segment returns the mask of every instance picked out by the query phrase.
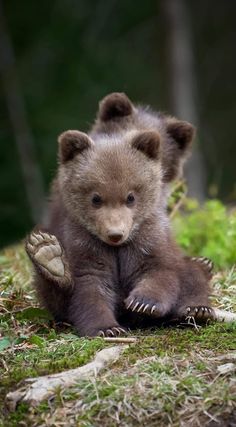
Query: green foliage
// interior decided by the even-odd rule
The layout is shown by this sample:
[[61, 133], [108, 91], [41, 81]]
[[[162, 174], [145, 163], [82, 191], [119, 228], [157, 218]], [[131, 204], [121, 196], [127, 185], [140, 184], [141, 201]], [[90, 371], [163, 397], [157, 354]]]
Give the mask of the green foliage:
[[236, 263], [236, 211], [234, 210], [230, 211], [218, 200], [207, 201], [201, 209], [195, 201], [186, 199], [184, 206], [185, 212], [178, 212], [173, 221], [173, 225], [178, 243], [181, 245], [188, 255], [198, 256], [205, 256], [211, 258], [218, 268], [226, 268]]
[[[154, 0], [146, 2], [139, 0], [135, 2], [129, 1], [79, 0], [58, 0], [37, 2], [12, 0], [3, 2], [3, 8], [10, 37], [12, 42], [19, 85], [25, 107], [27, 121], [33, 136], [37, 160], [41, 169], [46, 191], [55, 173], [56, 167], [57, 135], [67, 129], [80, 129], [86, 131], [94, 120], [98, 102], [104, 95], [112, 91], [125, 91], [133, 100], [173, 114], [175, 102], [171, 101], [170, 42], [170, 27], [163, 14], [165, 2]], [[235, 102], [236, 96], [235, 25], [236, 1], [216, 2], [204, 2], [184, 1], [189, 19], [188, 25], [194, 42], [192, 54], [194, 58], [197, 93], [198, 98], [199, 144], [206, 165], [207, 183], [210, 193], [229, 200], [236, 200], [235, 173]], [[33, 226], [28, 206], [20, 161], [15, 142], [14, 132], [7, 107], [5, 93], [7, 88], [0, 84], [0, 144], [1, 148], [0, 159], [0, 248], [24, 236]]]

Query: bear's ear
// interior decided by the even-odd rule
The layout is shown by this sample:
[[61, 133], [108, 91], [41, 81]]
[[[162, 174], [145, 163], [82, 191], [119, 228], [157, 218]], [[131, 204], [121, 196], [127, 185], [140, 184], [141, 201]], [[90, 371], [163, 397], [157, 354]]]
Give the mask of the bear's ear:
[[143, 131], [145, 132], [141, 132], [135, 136], [132, 140], [132, 147], [140, 151], [145, 154], [148, 158], [156, 160], [158, 160], [160, 156], [160, 142], [161, 142], [159, 133], [155, 131]]
[[171, 118], [167, 120], [167, 125], [166, 130], [168, 135], [177, 143], [177, 147], [182, 151], [185, 152], [189, 146], [193, 139], [195, 134], [195, 128], [189, 123], [185, 121], [181, 121], [174, 118]]
[[98, 118], [99, 119], [104, 122], [123, 117], [131, 115], [133, 111], [133, 106], [131, 102], [125, 93], [120, 93], [116, 92], [118, 93], [112, 93], [108, 95], [100, 101], [99, 105]]
[[59, 147], [59, 160], [62, 164], [68, 161], [73, 159], [77, 154], [91, 147], [92, 146], [92, 142], [90, 138], [84, 133], [76, 130], [69, 130], [64, 132], [58, 137]]
[[189, 122], [181, 121], [171, 117], [167, 117], [166, 124], [167, 139], [163, 145], [164, 146], [163, 153], [162, 161], [163, 167], [163, 181], [167, 183], [171, 182], [179, 176], [182, 171], [182, 166], [189, 150], [193, 139], [195, 134], [195, 129]]

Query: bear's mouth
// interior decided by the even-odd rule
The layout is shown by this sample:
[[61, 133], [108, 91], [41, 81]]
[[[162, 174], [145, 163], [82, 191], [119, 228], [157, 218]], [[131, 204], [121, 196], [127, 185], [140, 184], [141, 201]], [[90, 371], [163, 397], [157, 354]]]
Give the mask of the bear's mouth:
[[125, 242], [123, 239], [122, 241], [116, 242], [106, 241], [106, 243], [110, 246], [114, 246], [115, 247], [120, 246]]
[[113, 247], [117, 247], [121, 246], [126, 242], [127, 238], [124, 236], [123, 235], [120, 239], [116, 238], [118, 239], [113, 239], [113, 240], [109, 238], [102, 239], [106, 244]]

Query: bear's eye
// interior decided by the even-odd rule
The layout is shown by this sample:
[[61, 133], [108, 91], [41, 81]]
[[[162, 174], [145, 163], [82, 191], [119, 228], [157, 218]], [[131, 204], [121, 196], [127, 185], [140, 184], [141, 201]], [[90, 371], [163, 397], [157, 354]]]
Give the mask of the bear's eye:
[[94, 194], [92, 198], [92, 202], [93, 206], [98, 207], [100, 207], [102, 204], [102, 199], [98, 194]]
[[134, 204], [135, 200], [135, 198], [133, 194], [131, 192], [127, 197], [126, 201], [126, 205], [128, 206], [132, 206]]

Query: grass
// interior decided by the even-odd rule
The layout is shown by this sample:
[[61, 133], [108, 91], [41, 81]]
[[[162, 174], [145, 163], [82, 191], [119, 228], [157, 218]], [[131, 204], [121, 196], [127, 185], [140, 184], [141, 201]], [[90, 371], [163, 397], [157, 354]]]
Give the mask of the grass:
[[[0, 426], [115, 426], [202, 426], [233, 426], [236, 418], [236, 324], [212, 324], [199, 329], [165, 328], [143, 331], [137, 331], [138, 341], [130, 345], [118, 361], [96, 378], [80, 382], [74, 387], [67, 390], [58, 390], [54, 399], [42, 403], [36, 408], [29, 407], [25, 404], [20, 404], [15, 412], [8, 412], [4, 404], [5, 395], [8, 391], [16, 389], [24, 378], [42, 375], [80, 366], [91, 360], [97, 351], [110, 345], [104, 342], [101, 338], [93, 339], [78, 338], [71, 327], [55, 325], [48, 313], [38, 307], [34, 292], [30, 287], [31, 275], [31, 267], [21, 245], [4, 250], [0, 255], [0, 383]], [[213, 303], [219, 307], [236, 311], [236, 270], [232, 268], [226, 272], [218, 272], [213, 279]], [[229, 370], [223, 373], [219, 367], [228, 363]]]

